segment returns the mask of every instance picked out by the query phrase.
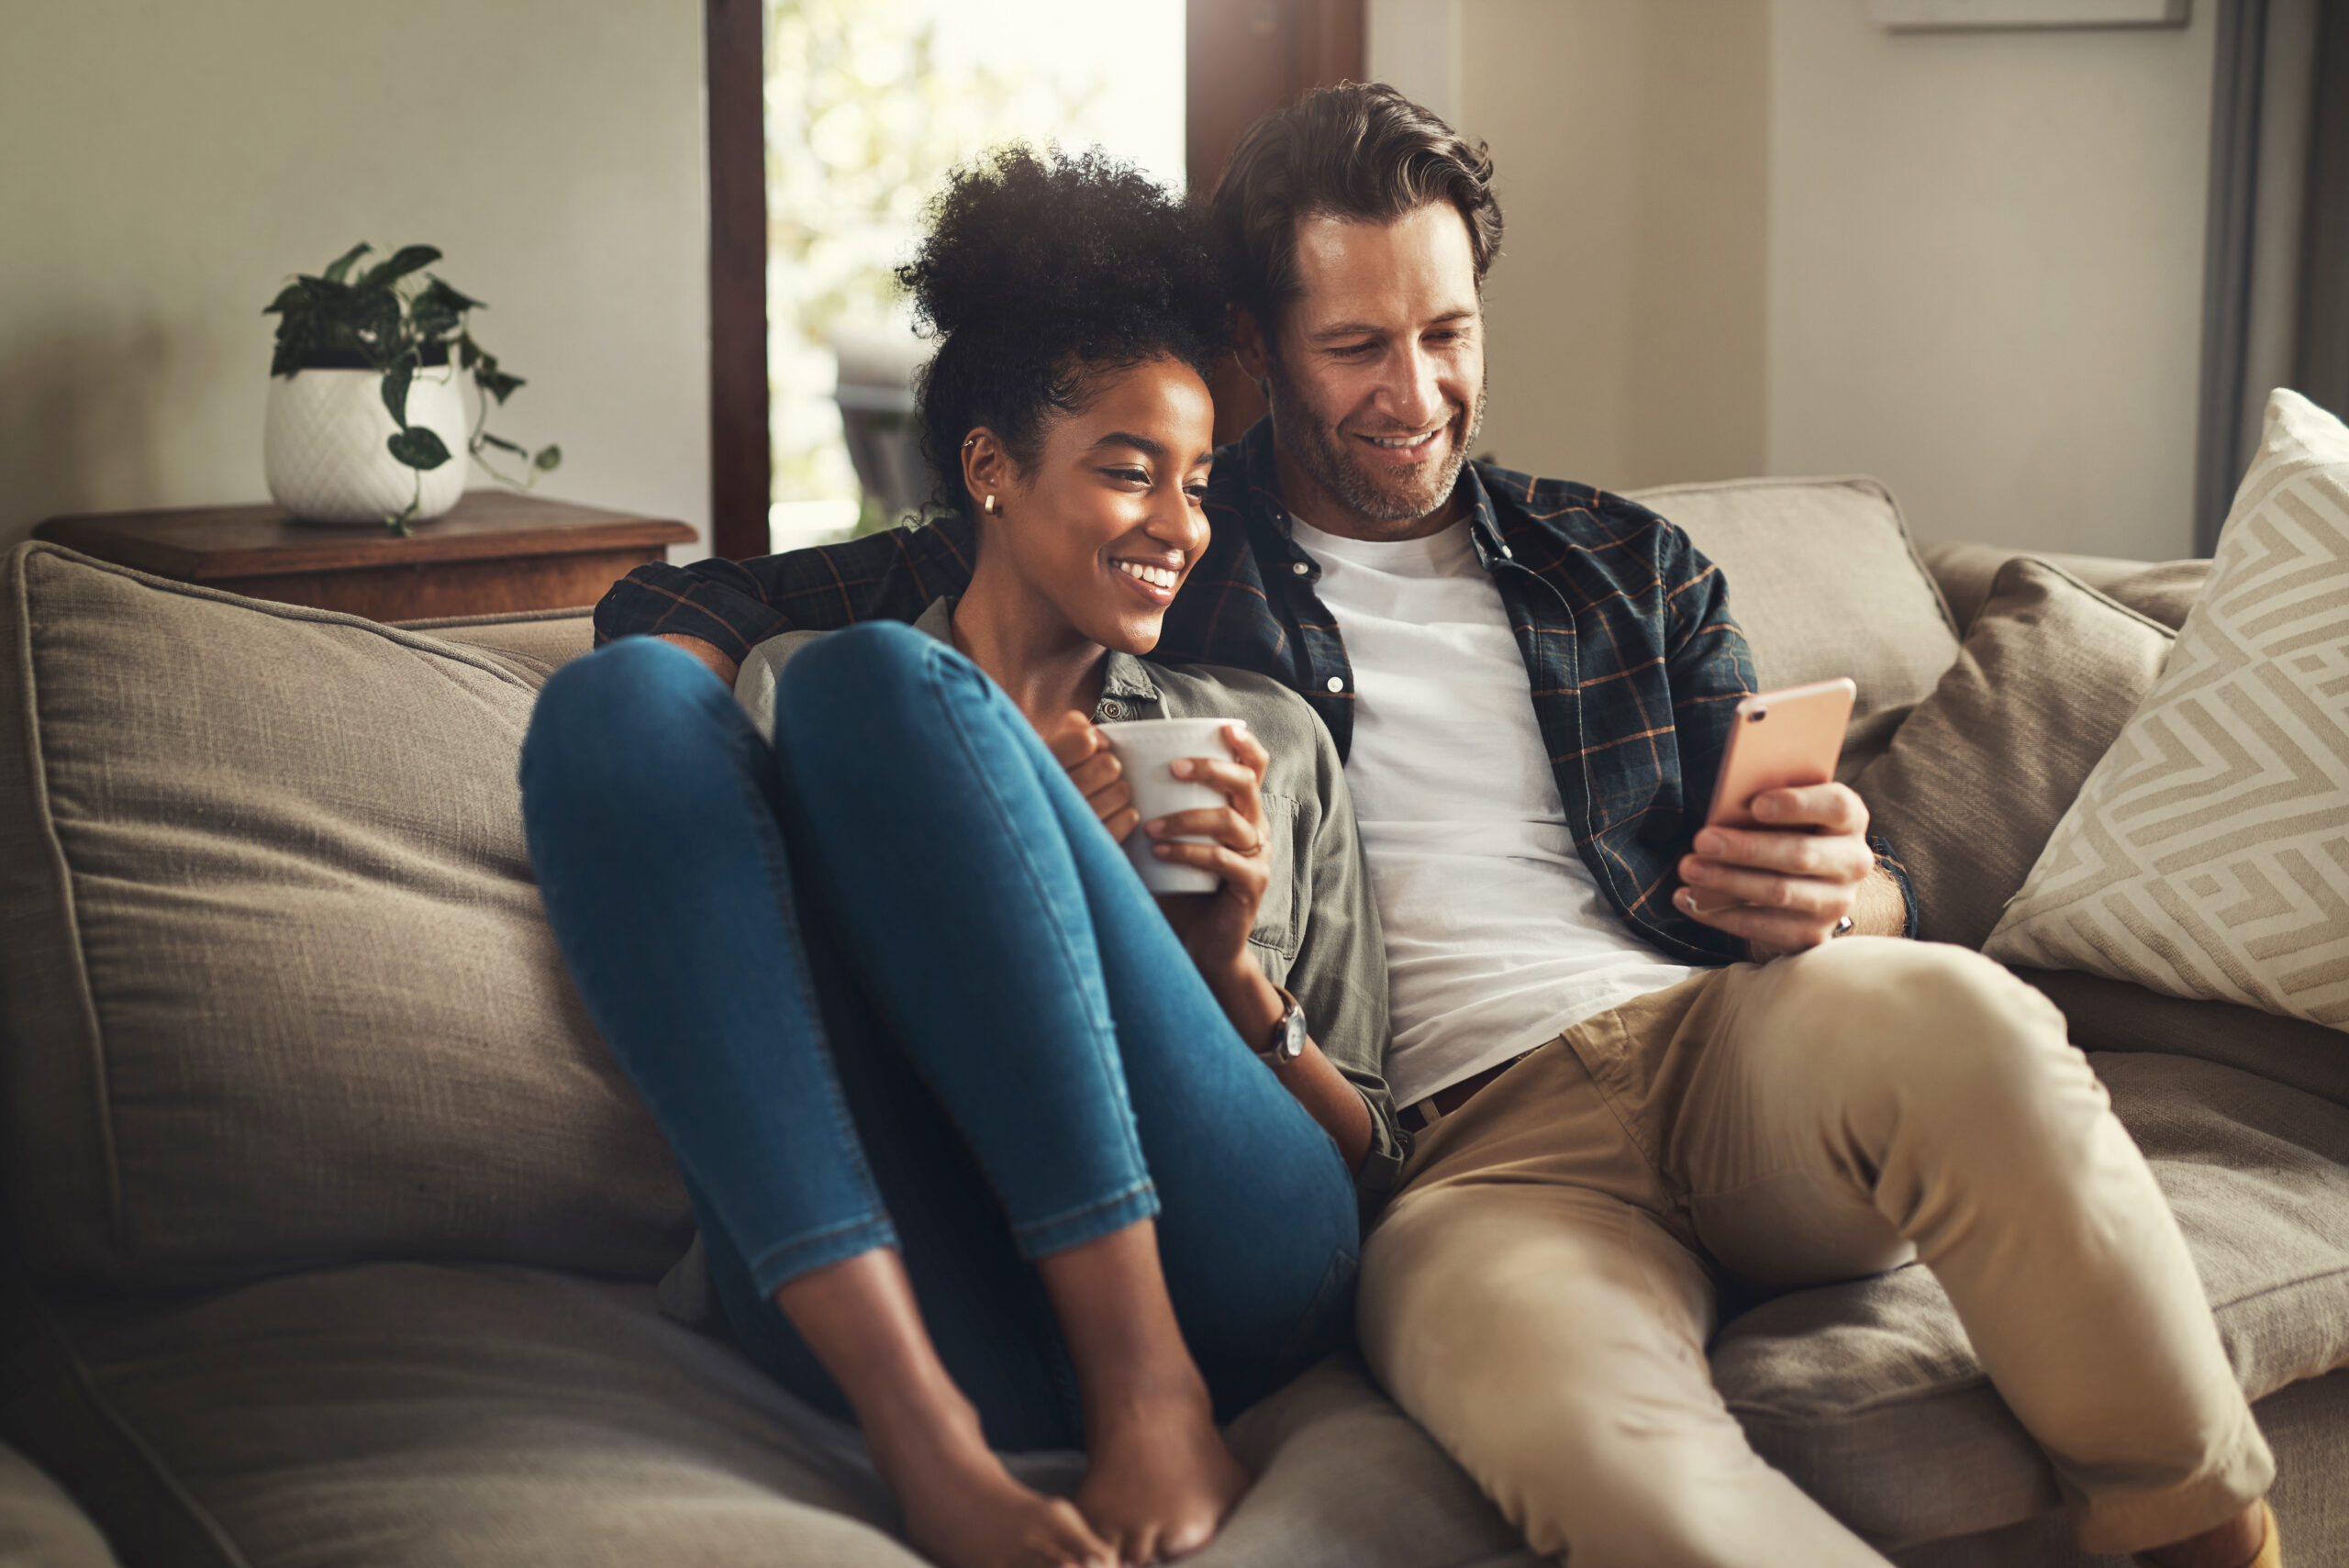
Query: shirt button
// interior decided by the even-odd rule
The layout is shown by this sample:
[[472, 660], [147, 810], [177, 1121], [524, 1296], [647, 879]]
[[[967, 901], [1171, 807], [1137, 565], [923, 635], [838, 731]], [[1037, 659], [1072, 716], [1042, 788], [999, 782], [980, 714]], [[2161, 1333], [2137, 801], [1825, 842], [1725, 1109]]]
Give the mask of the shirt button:
[[1292, 563], [1293, 573], [1301, 576], [1308, 575], [1310, 569], [1308, 562], [1300, 561]]
[[1102, 721], [1115, 721], [1124, 717], [1124, 709], [1120, 703], [1113, 699], [1105, 699], [1099, 704], [1097, 713], [1097, 719]]
[[1342, 693], [1344, 689], [1344, 683], [1341, 677], [1332, 676], [1326, 681], [1326, 688], [1330, 693], [1336, 694]]

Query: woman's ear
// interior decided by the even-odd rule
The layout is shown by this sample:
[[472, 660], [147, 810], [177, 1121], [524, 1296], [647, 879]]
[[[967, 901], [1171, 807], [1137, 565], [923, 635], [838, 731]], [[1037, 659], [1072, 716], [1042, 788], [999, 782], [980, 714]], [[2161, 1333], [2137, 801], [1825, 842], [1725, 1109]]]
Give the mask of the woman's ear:
[[961, 449], [963, 480], [974, 513], [995, 510], [985, 506], [988, 496], [999, 496], [1009, 488], [1016, 470], [1008, 449], [993, 431], [982, 426], [969, 432]]

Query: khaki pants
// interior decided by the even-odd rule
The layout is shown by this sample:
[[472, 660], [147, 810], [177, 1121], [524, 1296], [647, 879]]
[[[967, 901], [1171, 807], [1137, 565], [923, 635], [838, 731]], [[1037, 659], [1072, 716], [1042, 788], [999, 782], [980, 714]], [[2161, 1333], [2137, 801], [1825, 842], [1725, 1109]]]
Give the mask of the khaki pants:
[[1705, 1351], [1716, 1319], [1709, 1262], [1761, 1286], [1792, 1287], [1863, 1275], [1921, 1258], [1944, 1285], [1995, 1387], [2052, 1459], [2088, 1551], [2139, 1551], [2212, 1528], [2265, 1493], [2275, 1468], [2223, 1353], [2193, 1264], [2162, 1195], [2054, 1006], [1987, 959], [1954, 947], [1855, 937], [1772, 964], [1714, 971], [1576, 1026], [1420, 1135], [1400, 1190], [1365, 1245], [1360, 1313], [1364, 1351], [1385, 1385], [1465, 1467], [1538, 1551], [1569, 1556], [1572, 1568], [1879, 1564], [1885, 1560], [1754, 1454], [1711, 1384]]

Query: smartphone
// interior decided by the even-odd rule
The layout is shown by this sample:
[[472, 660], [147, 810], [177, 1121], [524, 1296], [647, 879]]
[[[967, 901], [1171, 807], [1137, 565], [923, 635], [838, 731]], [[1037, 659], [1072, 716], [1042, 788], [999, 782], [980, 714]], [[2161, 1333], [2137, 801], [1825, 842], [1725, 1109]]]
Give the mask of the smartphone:
[[1750, 811], [1755, 795], [1774, 789], [1814, 785], [1832, 781], [1855, 696], [1855, 684], [1849, 678], [1835, 679], [1747, 696], [1739, 702], [1715, 786], [1708, 824], [1741, 828], [1760, 826]]

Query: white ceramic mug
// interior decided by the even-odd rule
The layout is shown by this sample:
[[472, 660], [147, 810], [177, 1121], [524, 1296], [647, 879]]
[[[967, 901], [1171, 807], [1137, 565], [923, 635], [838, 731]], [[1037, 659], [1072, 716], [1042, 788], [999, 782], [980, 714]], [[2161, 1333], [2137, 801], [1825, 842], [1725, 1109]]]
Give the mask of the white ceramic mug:
[[[1102, 732], [1119, 759], [1142, 824], [1182, 811], [1227, 806], [1230, 797], [1211, 784], [1178, 779], [1171, 773], [1171, 764], [1181, 759], [1230, 757], [1230, 751], [1222, 732], [1235, 718], [1201, 717], [1128, 721], [1103, 726]], [[1214, 893], [1221, 885], [1219, 876], [1200, 868], [1161, 861], [1152, 851], [1156, 841], [1139, 825], [1125, 841], [1127, 854], [1152, 893]], [[1182, 835], [1186, 841], [1210, 841], [1195, 835]]]

